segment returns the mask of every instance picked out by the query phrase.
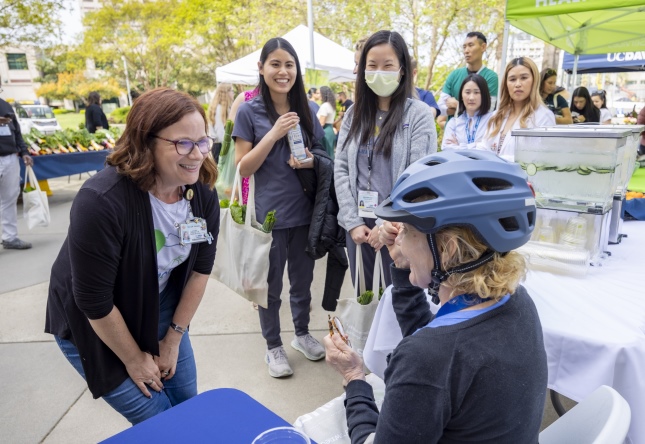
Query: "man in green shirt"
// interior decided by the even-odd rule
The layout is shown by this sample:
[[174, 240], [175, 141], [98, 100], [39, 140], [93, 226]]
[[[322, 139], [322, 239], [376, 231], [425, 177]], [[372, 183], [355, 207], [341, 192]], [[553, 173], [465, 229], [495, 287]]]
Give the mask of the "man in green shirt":
[[442, 113], [448, 116], [448, 120], [457, 113], [459, 90], [464, 79], [471, 74], [479, 74], [486, 80], [491, 96], [491, 110], [495, 108], [498, 91], [498, 76], [494, 71], [484, 66], [482, 58], [487, 46], [487, 41], [485, 36], [480, 32], [471, 32], [467, 34], [466, 39], [463, 45], [463, 50], [466, 63], [466, 67], [459, 68], [450, 73], [442, 89], [438, 103]]

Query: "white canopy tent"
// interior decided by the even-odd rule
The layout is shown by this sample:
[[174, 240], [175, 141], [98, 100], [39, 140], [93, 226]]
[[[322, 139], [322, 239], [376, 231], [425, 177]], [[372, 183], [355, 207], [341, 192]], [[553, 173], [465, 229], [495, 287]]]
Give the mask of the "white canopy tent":
[[[354, 63], [354, 53], [320, 34], [314, 32], [314, 45], [315, 69], [329, 71], [329, 81], [336, 82], [354, 81], [356, 77], [353, 73]], [[258, 81], [258, 70], [257, 63], [260, 58], [261, 49], [258, 50], [233, 62], [216, 69], [216, 79], [219, 84], [223, 82], [237, 84], [256, 85]], [[303, 74], [306, 68], [314, 68], [310, 55], [310, 36], [308, 28], [304, 25], [300, 25], [283, 36], [294, 48], [298, 56]]]

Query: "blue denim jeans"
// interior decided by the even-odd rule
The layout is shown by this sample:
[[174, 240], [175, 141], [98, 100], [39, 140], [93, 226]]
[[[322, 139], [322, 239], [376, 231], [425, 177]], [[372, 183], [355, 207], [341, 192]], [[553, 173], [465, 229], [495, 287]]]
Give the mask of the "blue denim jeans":
[[[172, 379], [163, 381], [164, 389], [160, 392], [148, 389], [153, 398], [147, 398], [129, 377], [116, 388], [102, 397], [108, 404], [134, 425], [147, 419], [197, 395], [197, 384], [195, 360], [188, 332], [183, 335], [180, 345], [176, 372]], [[167, 333], [180, 297], [167, 288], [160, 295], [160, 320], [158, 330], [158, 337], [160, 341]], [[79, 352], [72, 342], [55, 336], [56, 342], [67, 359], [82, 377], [85, 378]]]

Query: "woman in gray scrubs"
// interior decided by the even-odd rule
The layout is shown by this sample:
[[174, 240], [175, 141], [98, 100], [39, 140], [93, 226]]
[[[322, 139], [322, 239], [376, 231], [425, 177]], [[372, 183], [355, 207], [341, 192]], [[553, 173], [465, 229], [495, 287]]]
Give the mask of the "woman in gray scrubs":
[[301, 130], [305, 146], [311, 149], [320, 142], [324, 135], [322, 128], [308, 105], [297, 55], [290, 43], [281, 38], [272, 38], [264, 45], [258, 62], [260, 95], [252, 100], [241, 105], [237, 113], [233, 135], [235, 139], [236, 159], [243, 177], [255, 176], [255, 196], [257, 219], [262, 222], [269, 211], [276, 210], [276, 223], [272, 231], [273, 241], [270, 254], [268, 309], [259, 307], [260, 322], [263, 336], [268, 343], [265, 358], [270, 375], [277, 378], [293, 375], [280, 335], [280, 324], [279, 315], [284, 269], [287, 262], [290, 284], [290, 303], [295, 332], [291, 345], [311, 360], [319, 360], [325, 357], [324, 348], [308, 331], [311, 296], [310, 288], [313, 278], [314, 260], [305, 253], [309, 228], [312, 217], [313, 204], [306, 196], [296, 173], [297, 169], [314, 167], [313, 156], [307, 149], [307, 161], [300, 162], [293, 157], [286, 137], [289, 130], [298, 124]]

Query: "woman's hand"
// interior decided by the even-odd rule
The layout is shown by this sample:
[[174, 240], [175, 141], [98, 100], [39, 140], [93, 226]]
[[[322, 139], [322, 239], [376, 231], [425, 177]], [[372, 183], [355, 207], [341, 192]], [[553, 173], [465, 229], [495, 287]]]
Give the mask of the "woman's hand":
[[181, 337], [179, 333], [169, 330], [165, 337], [159, 343], [159, 347], [160, 357], [154, 357], [154, 360], [157, 365], [164, 380], [168, 380], [172, 378], [176, 371], [177, 362]]
[[397, 268], [409, 268], [410, 266], [409, 261], [402, 255], [399, 243], [400, 239], [399, 235], [403, 227], [403, 223], [394, 223], [386, 221], [381, 227], [379, 234], [379, 236], [381, 243], [387, 246], [390, 255]]
[[141, 391], [147, 398], [152, 398], [147, 386], [158, 392], [159, 392], [163, 389], [163, 385], [161, 381], [161, 375], [159, 368], [150, 354], [140, 351], [135, 360], [131, 362], [125, 363], [128, 374]]
[[308, 160], [304, 161], [300, 161], [291, 154], [290, 158], [288, 162], [289, 166], [294, 169], [303, 169], [307, 168], [311, 169], [314, 165], [314, 156], [306, 147], [305, 149], [306, 154]]
[[371, 230], [369, 235], [368, 236], [367, 242], [377, 251], [381, 249], [383, 245], [379, 238], [379, 231], [380, 227], [377, 225]]
[[279, 117], [270, 131], [274, 139], [278, 140], [287, 135], [288, 131], [292, 128], [299, 123], [299, 118], [296, 112], [288, 112]]
[[336, 334], [332, 336], [328, 335], [323, 338], [323, 342], [326, 353], [326, 360], [329, 365], [342, 375], [346, 382], [348, 383], [354, 380], [365, 380], [365, 375], [363, 369], [363, 362], [360, 356], [340, 338], [340, 335]]
[[579, 115], [575, 117], [574, 120], [577, 123], [581, 123], [585, 122], [585, 117], [583, 115]]
[[349, 233], [354, 243], [358, 245], [362, 244], [368, 241], [369, 235], [371, 234], [371, 230], [365, 225], [361, 225], [354, 228], [349, 231]]

